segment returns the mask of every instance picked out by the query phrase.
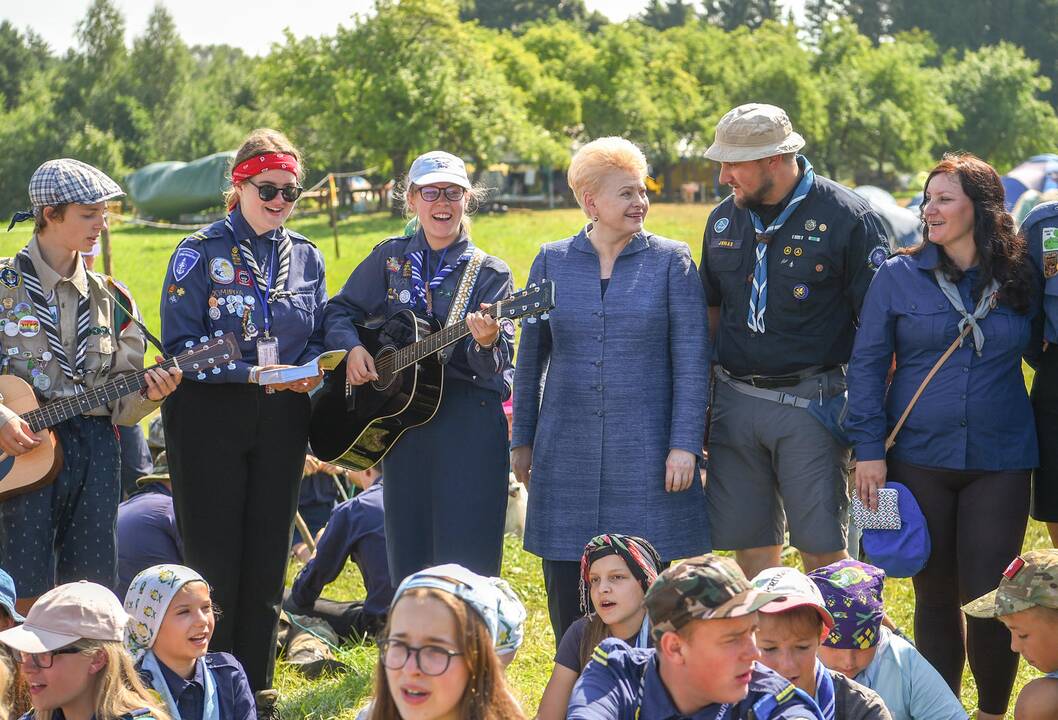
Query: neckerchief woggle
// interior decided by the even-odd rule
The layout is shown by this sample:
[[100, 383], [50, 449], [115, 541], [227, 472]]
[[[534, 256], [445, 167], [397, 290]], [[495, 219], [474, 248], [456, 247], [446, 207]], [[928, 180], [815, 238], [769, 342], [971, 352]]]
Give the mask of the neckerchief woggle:
[[967, 312], [961, 295], [957, 287], [945, 274], [941, 269], [937, 267], [934, 271], [934, 276], [940, 288], [953, 307], [962, 317], [958, 325], [960, 335], [968, 325], [971, 327], [976, 354], [980, 357], [985, 340], [984, 334], [977, 322], [986, 317], [994, 307], [999, 286], [994, 277], [982, 294], [972, 314]]
[[764, 317], [767, 299], [767, 253], [769, 242], [808, 194], [814, 183], [814, 173], [811, 163], [803, 155], [798, 155], [797, 160], [804, 163], [804, 172], [789, 202], [773, 222], [766, 229], [757, 213], [750, 209], [749, 213], [757, 236], [757, 244], [755, 252], [755, 262], [747, 322], [749, 328], [752, 332], [765, 333]]
[[[175, 719], [181, 717], [177, 704], [172, 695], [153, 650], [147, 650], [143, 657], [141, 667], [150, 674], [152, 687], [164, 703], [171, 717]], [[213, 672], [207, 665], [203, 665], [203, 675], [205, 684], [202, 720], [220, 720], [219, 703], [219, 694]], [[205, 664], [205, 659], [200, 657], [195, 662]], [[191, 717], [183, 720], [197, 720]]]

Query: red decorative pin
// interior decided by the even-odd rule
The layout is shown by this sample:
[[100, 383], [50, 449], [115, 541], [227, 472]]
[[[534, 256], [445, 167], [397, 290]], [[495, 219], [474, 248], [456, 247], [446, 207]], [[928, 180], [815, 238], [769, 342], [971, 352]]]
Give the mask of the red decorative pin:
[[1020, 557], [1016, 557], [1003, 572], [1003, 577], [1013, 580], [1026, 564], [1024, 560]]

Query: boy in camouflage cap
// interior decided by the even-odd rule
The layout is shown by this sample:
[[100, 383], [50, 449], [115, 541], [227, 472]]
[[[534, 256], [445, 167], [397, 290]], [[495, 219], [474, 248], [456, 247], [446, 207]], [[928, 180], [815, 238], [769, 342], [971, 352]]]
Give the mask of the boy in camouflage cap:
[[963, 610], [972, 617], [999, 619], [1011, 632], [1011, 650], [1021, 654], [1029, 664], [1045, 673], [1045, 677], [1034, 680], [1026, 685], [1019, 695], [1015, 708], [1015, 719], [1022, 720], [1058, 717], [1058, 549], [1032, 550], [1014, 559], [1006, 569], [996, 590], [964, 606]]
[[653, 718], [686, 717], [695, 720], [739, 719], [776, 720], [819, 718], [814, 702], [799, 689], [757, 661], [760, 656], [755, 641], [757, 609], [785, 596], [754, 590], [734, 560], [716, 555], [706, 555], [687, 560], [663, 572], [648, 590], [644, 600], [653, 628], [655, 648], [632, 648], [617, 638], [608, 638], [599, 645], [574, 688], [566, 718], [573, 720], [649, 720]]

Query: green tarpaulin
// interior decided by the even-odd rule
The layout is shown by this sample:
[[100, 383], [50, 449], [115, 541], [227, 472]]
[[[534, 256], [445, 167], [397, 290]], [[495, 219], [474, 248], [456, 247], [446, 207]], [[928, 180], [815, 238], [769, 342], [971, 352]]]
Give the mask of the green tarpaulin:
[[142, 216], [175, 221], [183, 214], [196, 213], [222, 204], [222, 193], [230, 184], [229, 170], [235, 153], [230, 151], [213, 154], [190, 162], [172, 161], [153, 163], [137, 170], [126, 177], [126, 186], [129, 198]]

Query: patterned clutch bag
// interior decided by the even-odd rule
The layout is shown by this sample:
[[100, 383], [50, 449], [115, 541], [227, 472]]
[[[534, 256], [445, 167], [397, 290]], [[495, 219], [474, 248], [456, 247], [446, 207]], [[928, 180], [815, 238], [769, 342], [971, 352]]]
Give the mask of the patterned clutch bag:
[[876, 529], [897, 530], [901, 529], [901, 520], [898, 503], [898, 490], [894, 488], [879, 488], [878, 493], [878, 508], [876, 512], [871, 512], [860, 500], [857, 494], [852, 497], [851, 514], [858, 527], [862, 529]]

